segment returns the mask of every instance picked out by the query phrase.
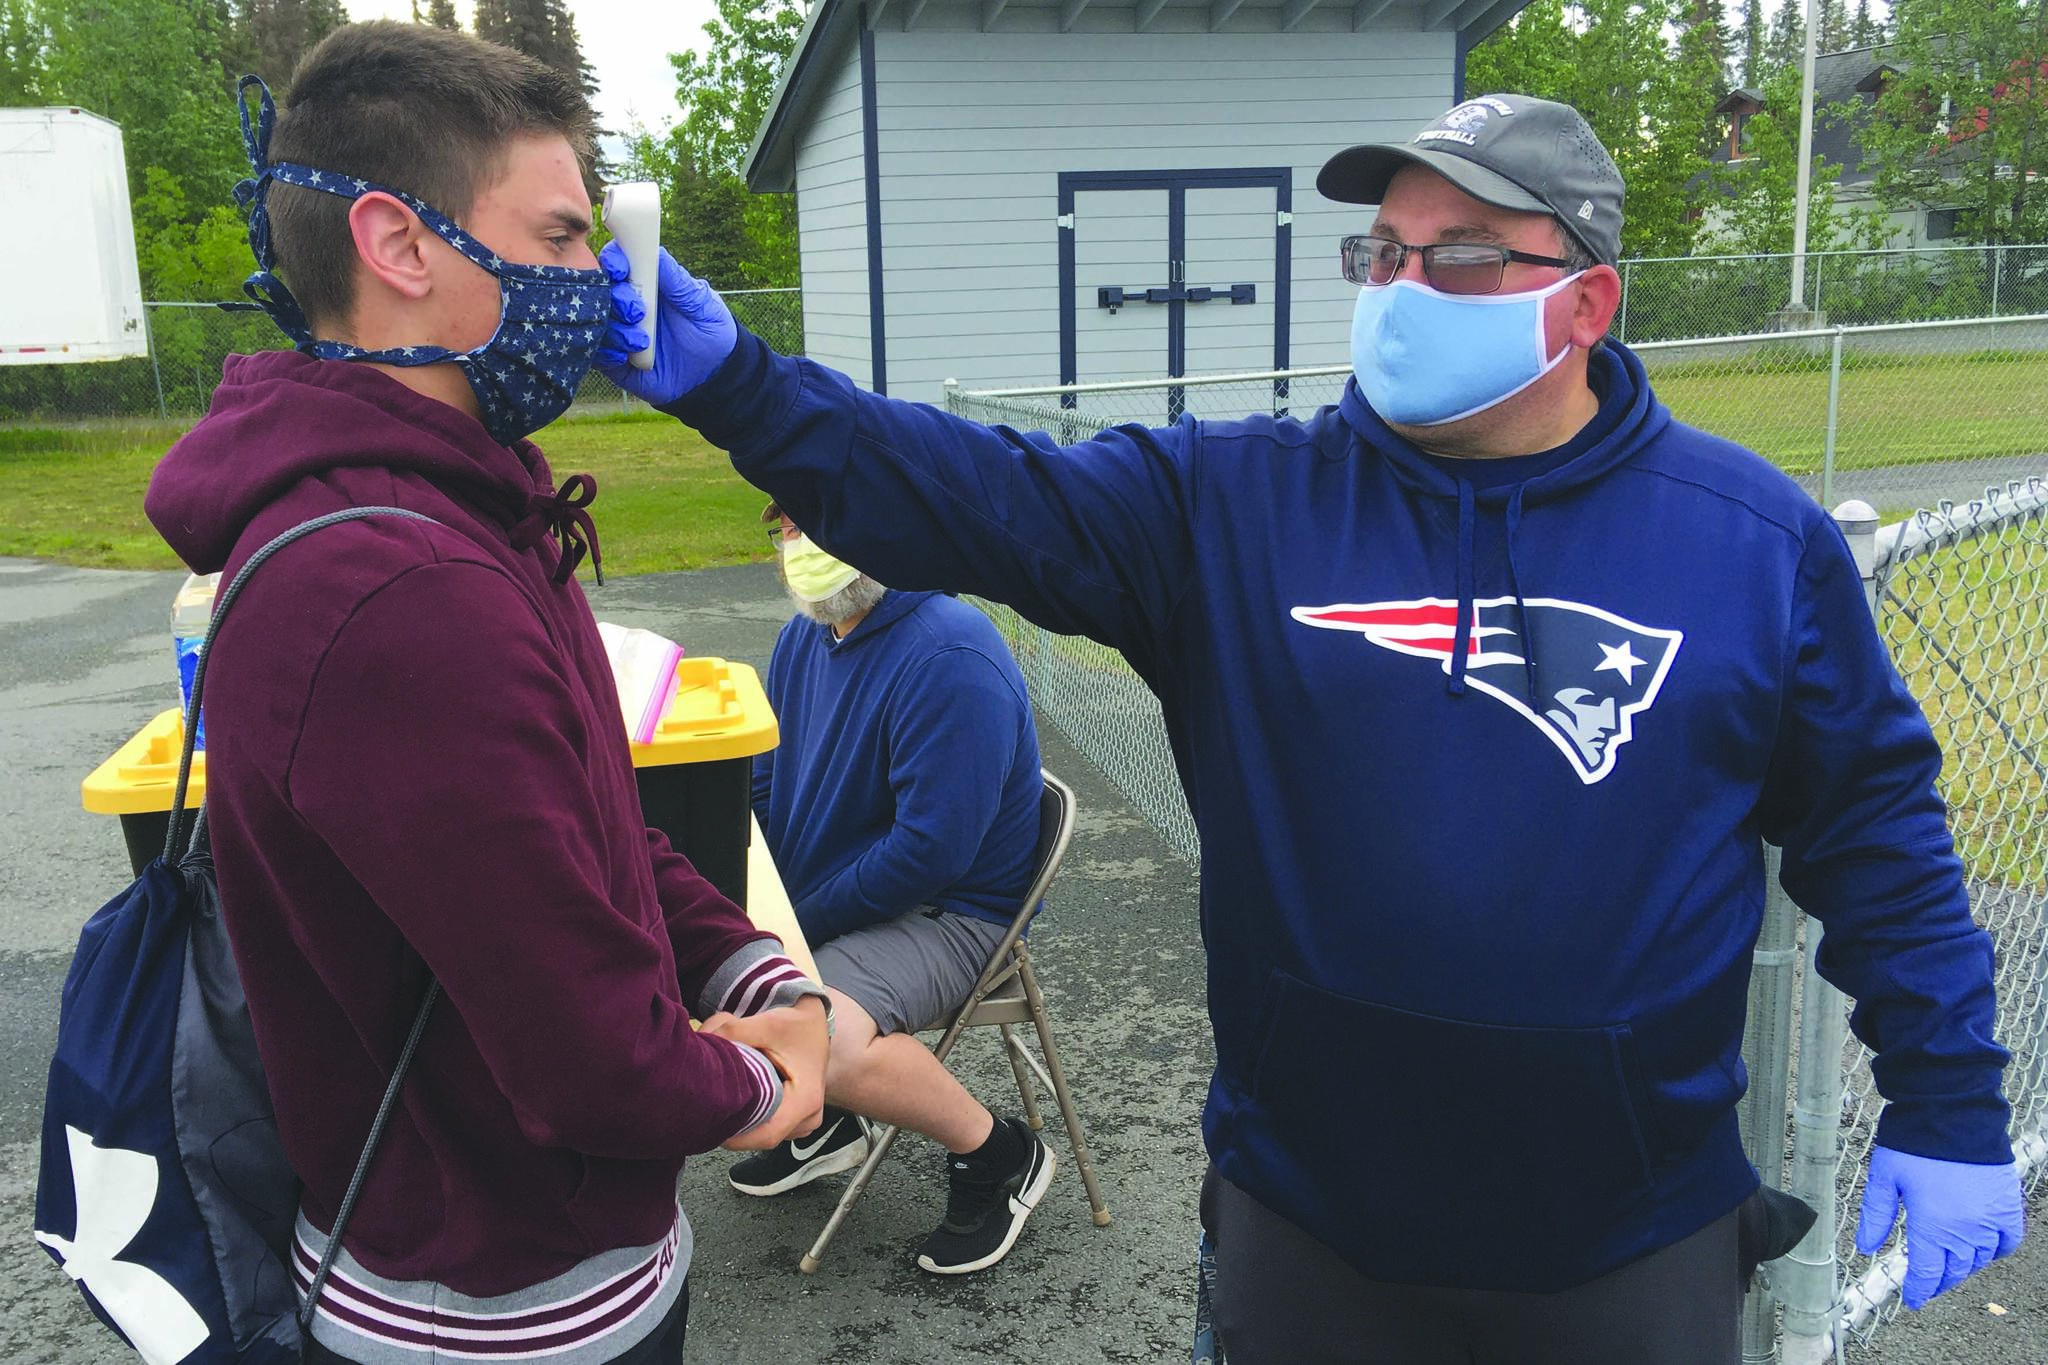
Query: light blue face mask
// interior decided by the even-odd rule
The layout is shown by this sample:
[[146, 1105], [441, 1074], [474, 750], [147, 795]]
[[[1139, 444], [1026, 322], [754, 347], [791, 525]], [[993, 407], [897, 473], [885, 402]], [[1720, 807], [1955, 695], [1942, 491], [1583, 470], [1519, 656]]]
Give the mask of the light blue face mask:
[[1449, 295], [1410, 280], [1361, 287], [1354, 314], [1351, 343], [1354, 372], [1362, 394], [1379, 417], [1391, 423], [1420, 426], [1442, 425], [1485, 411], [1527, 388], [1560, 363], [1571, 348], [1569, 342], [1554, 356], [1545, 355], [1545, 301], [1577, 278], [1575, 274], [1539, 290], [1516, 294], [1465, 296]]

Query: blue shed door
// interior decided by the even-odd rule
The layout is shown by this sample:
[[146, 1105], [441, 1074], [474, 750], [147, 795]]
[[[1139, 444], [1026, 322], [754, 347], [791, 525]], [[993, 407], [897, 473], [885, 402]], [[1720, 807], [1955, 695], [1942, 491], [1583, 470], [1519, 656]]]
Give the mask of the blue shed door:
[[[1059, 177], [1062, 383], [1080, 383], [1284, 369], [1288, 363], [1291, 171], [1279, 169], [1064, 173]], [[1241, 384], [1214, 388], [1171, 386], [1154, 421], [1171, 422], [1190, 409], [1200, 415], [1239, 414], [1262, 405], [1275, 390], [1270, 383], [1251, 393]]]

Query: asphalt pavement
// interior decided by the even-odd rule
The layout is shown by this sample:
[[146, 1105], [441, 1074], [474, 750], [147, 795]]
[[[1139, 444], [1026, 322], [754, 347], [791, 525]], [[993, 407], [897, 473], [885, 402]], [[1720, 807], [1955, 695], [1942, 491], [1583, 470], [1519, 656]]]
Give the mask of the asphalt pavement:
[[[1034, 940], [1055, 1024], [1115, 1222], [1094, 1228], [1062, 1136], [1051, 1136], [1063, 1168], [1013, 1254], [991, 1272], [952, 1280], [915, 1269], [912, 1249], [943, 1213], [943, 1184], [935, 1148], [918, 1138], [901, 1143], [813, 1277], [795, 1267], [837, 1196], [837, 1178], [772, 1201], [741, 1198], [723, 1182], [724, 1153], [693, 1160], [681, 1188], [696, 1233], [688, 1359], [701, 1365], [948, 1365], [952, 1362], [1185, 1362], [1191, 1318], [1195, 1199], [1203, 1161], [1196, 1122], [1210, 1063], [1193, 874], [1089, 763], [1049, 727], [1042, 736], [1048, 765], [1079, 790], [1079, 831]], [[37, 1365], [105, 1365], [134, 1360], [85, 1311], [74, 1289], [30, 1237], [42, 1085], [55, 1027], [57, 996], [79, 926], [128, 876], [116, 822], [81, 811], [77, 784], [109, 751], [177, 697], [167, 614], [180, 574], [89, 571], [0, 559], [0, 906], [0, 1238], [0, 1361]], [[1849, 1359], [1896, 1365], [2039, 1365], [2048, 1359], [2048, 1239], [2041, 1237], [1933, 1307], [1891, 1326]], [[589, 591], [598, 617], [668, 633], [690, 651], [764, 663], [787, 607], [767, 566], [624, 579]], [[1014, 1082], [991, 1037], [969, 1037], [960, 1067], [972, 1089], [998, 1109], [1015, 1107]]]

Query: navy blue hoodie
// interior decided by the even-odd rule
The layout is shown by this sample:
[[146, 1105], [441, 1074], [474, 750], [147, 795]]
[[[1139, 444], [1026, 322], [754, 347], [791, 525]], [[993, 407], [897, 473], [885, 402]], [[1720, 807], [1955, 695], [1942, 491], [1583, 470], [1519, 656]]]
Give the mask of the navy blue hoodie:
[[827, 626], [798, 615], [785, 625], [770, 659], [766, 687], [781, 728], [781, 743], [753, 763], [753, 805], [807, 941], [813, 946], [929, 905], [1008, 926], [1029, 886], [1036, 854], [1041, 777], [1037, 736], [1023, 678], [1000, 634], [980, 611], [943, 594], [891, 592], [842, 640]]
[[1528, 1291], [1567, 1289], [1686, 1236], [1737, 1206], [1757, 1185], [1736, 1128], [1746, 988], [1764, 894], [1762, 840], [1781, 845], [1787, 890], [1826, 926], [1821, 970], [1859, 1002], [1852, 1025], [1877, 1054], [1882, 1143], [1910, 1153], [1982, 1164], [2009, 1161], [1988, 936], [1975, 927], [1935, 783], [1941, 755], [1875, 632], [1845, 540], [1814, 501], [1755, 454], [1671, 420], [1632, 353], [1610, 342], [1591, 357], [1602, 409], [1594, 428], [1527, 479], [1480, 488], [1391, 433], [1355, 390], [1313, 416], [1119, 428], [1072, 447], [866, 394], [829, 369], [779, 357], [747, 335], [714, 379], [671, 410], [732, 451], [736, 468], [838, 555], [893, 586], [971, 591], [1119, 649], [1157, 694], [1202, 842], [1202, 911], [1217, 1062], [1203, 1121], [1220, 1173], [1378, 1281]]

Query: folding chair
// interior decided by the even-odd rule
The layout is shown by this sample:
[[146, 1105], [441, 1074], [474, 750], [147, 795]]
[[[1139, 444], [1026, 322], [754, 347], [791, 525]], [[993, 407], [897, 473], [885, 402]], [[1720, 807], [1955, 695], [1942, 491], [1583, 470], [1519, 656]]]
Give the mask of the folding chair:
[[[1044, 1126], [1032, 1082], [1034, 1074], [1057, 1100], [1096, 1226], [1111, 1222], [1053, 1039], [1048, 1012], [1023, 935], [1058, 871], [1073, 831], [1076, 801], [1072, 790], [1049, 772], [1041, 772], [1044, 784], [1039, 805], [1039, 837], [1033, 876], [1016, 916], [989, 960], [970, 995], [948, 1025], [933, 1052], [943, 1064], [966, 1027], [996, 1026], [1000, 1029], [1030, 1128], [1037, 1131]], [[892, 1146], [900, 1130], [891, 1124], [872, 1135], [869, 1154], [854, 1175], [827, 1223], [799, 1265], [803, 1273], [815, 1273], [829, 1244]], [[1012, 1025], [1034, 1024], [1045, 1061], [1042, 1065], [1012, 1033]]]

